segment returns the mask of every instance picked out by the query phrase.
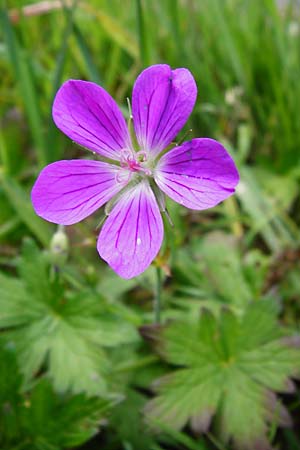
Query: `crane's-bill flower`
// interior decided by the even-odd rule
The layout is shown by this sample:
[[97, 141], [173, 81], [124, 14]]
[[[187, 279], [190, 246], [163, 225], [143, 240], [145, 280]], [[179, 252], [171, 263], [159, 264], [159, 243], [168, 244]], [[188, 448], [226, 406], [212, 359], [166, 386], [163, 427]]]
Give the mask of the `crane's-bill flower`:
[[64, 225], [71, 225], [84, 219], [108, 202], [112, 201], [112, 208], [102, 228], [98, 239], [97, 248], [100, 255], [118, 275], [127, 279], [139, 275], [149, 266], [158, 253], [163, 239], [163, 223], [160, 210], [164, 208], [156, 195], [159, 190], [184, 206], [196, 210], [211, 208], [234, 193], [239, 177], [235, 164], [223, 146], [217, 141], [207, 138], [193, 139], [162, 154], [185, 124], [195, 104], [197, 93], [195, 81], [190, 72], [184, 68], [173, 70], [167, 65], [154, 65], [143, 71], [136, 80], [133, 90], [132, 103], [133, 122], [138, 148], [134, 148], [126, 122], [117, 104], [103, 88], [94, 83], [80, 80], [70, 80], [64, 83], [56, 95], [53, 106], [53, 119], [58, 128], [74, 141], [99, 155], [101, 160], [65, 160], [52, 163], [42, 170], [32, 190], [32, 203], [37, 214], [48, 221]]

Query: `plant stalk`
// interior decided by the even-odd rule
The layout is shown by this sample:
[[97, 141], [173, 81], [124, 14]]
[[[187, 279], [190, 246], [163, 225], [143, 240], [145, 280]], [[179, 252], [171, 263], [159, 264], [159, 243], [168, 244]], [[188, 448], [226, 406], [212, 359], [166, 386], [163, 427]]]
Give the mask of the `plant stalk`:
[[156, 324], [160, 324], [161, 322], [161, 299], [162, 281], [162, 277], [161, 268], [157, 266], [156, 271], [156, 283], [154, 297], [154, 323]]

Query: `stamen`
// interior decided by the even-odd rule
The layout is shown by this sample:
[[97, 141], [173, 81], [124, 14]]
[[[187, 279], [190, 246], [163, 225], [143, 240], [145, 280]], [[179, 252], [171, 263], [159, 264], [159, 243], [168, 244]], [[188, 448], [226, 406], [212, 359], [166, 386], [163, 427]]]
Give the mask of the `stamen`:
[[127, 167], [129, 161], [134, 161], [135, 159], [132, 151], [128, 149], [122, 149], [120, 152], [120, 159], [121, 167]]
[[147, 155], [146, 151], [138, 151], [136, 155], [139, 162], [146, 162], [147, 160]]
[[[130, 149], [125, 148], [120, 151], [120, 164], [122, 169], [127, 169], [132, 172], [141, 172], [148, 176], [152, 176], [152, 170], [147, 167], [143, 167], [143, 163], [147, 162], [147, 152], [143, 151], [135, 152]], [[117, 174], [117, 180], [119, 183], [120, 175], [121, 174]]]

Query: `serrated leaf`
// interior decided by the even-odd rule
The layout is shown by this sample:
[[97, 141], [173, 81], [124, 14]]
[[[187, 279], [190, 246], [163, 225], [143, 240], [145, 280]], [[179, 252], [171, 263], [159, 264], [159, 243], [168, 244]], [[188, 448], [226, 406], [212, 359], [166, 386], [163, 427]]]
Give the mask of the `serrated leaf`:
[[[288, 392], [291, 386], [290, 377], [296, 374], [299, 369], [300, 350], [289, 345], [276, 321], [276, 310], [264, 301], [250, 303], [242, 317], [236, 316], [225, 308], [217, 318], [209, 312], [203, 311], [198, 322], [192, 321], [178, 323], [174, 322], [157, 331], [156, 347], [164, 359], [175, 366], [174, 371], [153, 383], [158, 395], [148, 403], [145, 410], [147, 419], [151, 426], [162, 429], [166, 426], [181, 430], [188, 423], [197, 433], [206, 431], [213, 416], [218, 425], [221, 439], [226, 442], [232, 438], [238, 448], [253, 448], [258, 442], [262, 449], [267, 447], [266, 433], [270, 422], [274, 421], [278, 425], [287, 425], [291, 419], [273, 391]], [[272, 398], [272, 407], [269, 406]]]
[[55, 395], [51, 386], [47, 380], [41, 380], [30, 395], [29, 400], [22, 415], [22, 419], [23, 425], [27, 430], [28, 435], [32, 437], [35, 447], [39, 449], [46, 448], [46, 444], [51, 445], [58, 450], [80, 445], [97, 433], [102, 420], [117, 400], [98, 398], [88, 398], [81, 394], [71, 397], [69, 395], [63, 396], [59, 396]]
[[229, 234], [222, 232], [212, 232], [205, 235], [202, 240], [195, 240], [191, 248], [186, 248], [180, 251], [176, 263], [175, 269], [176, 279], [179, 283], [177, 288], [180, 294], [184, 294], [187, 298], [194, 297], [205, 301], [209, 300], [212, 310], [219, 305], [226, 304], [237, 310], [243, 310], [249, 302], [256, 298], [260, 298], [263, 282], [254, 284], [248, 277], [251, 268], [255, 275], [257, 269], [255, 260], [247, 262], [247, 267], [243, 259], [237, 241]]
[[22, 253], [22, 257], [19, 262], [18, 269], [19, 275], [23, 280], [28, 292], [35, 297], [36, 300], [47, 303], [50, 299], [52, 292], [49, 288], [49, 279], [50, 267], [45, 254], [40, 251], [32, 239], [25, 239], [23, 244]]
[[22, 379], [18, 372], [14, 351], [7, 346], [2, 338], [0, 345], [0, 445], [2, 450], [10, 450], [14, 448], [21, 448], [25, 450], [61, 450], [80, 445], [97, 433], [102, 421], [111, 409], [121, 399], [116, 397], [106, 399], [93, 397], [89, 398], [82, 394], [74, 395], [56, 395], [48, 380], [44, 378], [38, 382], [31, 391], [22, 392]]
[[198, 250], [205, 263], [206, 269], [206, 273], [209, 283], [212, 284], [215, 291], [224, 301], [237, 306], [242, 307], [252, 300], [253, 295], [250, 287], [247, 282], [243, 273], [240, 254], [233, 237], [220, 232], [212, 232], [205, 237], [202, 244]]
[[264, 402], [265, 396], [265, 392], [263, 388], [252, 380], [250, 376], [238, 369], [234, 368], [228, 374], [226, 381], [226, 386], [222, 396], [222, 403], [219, 410], [221, 434], [224, 441], [228, 441], [230, 437], [234, 438], [242, 449], [244, 444], [248, 445], [250, 442], [254, 443], [259, 437], [264, 435], [266, 428], [265, 418], [266, 414]]
[[28, 310], [27, 306], [30, 301], [30, 297], [24, 288], [24, 284], [19, 280], [15, 278], [9, 277], [1, 273], [0, 274], [0, 328], [4, 328], [23, 325], [32, 320], [40, 315], [42, 311], [39, 304], [34, 304], [30, 310]]
[[[246, 350], [257, 349], [257, 347], [263, 345], [264, 343], [272, 341], [280, 337], [280, 329], [277, 325], [276, 315], [276, 308], [271, 301], [261, 301], [250, 304], [247, 310], [247, 314], [243, 314], [241, 326], [243, 332], [240, 336], [240, 347]], [[252, 331], [255, 330], [255, 333]]]
[[107, 392], [107, 383], [106, 379], [110, 366], [109, 357], [106, 348], [136, 341], [137, 334], [133, 326], [119, 317], [105, 310], [104, 301], [89, 291], [75, 293], [71, 291], [55, 277], [51, 280], [49, 264], [47, 258], [36, 246], [32, 241], [26, 241], [19, 263], [19, 272], [23, 279], [17, 279], [1, 274], [0, 299], [0, 328], [4, 329], [7, 336], [16, 347], [19, 363], [26, 382], [30, 381], [36, 374], [45, 369], [53, 381], [55, 389], [62, 392], [70, 390], [76, 393], [85, 392], [90, 395], [103, 394]]
[[180, 429], [184, 427], [187, 422], [194, 417], [198, 416], [203, 411], [213, 414], [219, 401], [221, 393], [221, 379], [220, 371], [213, 364], [208, 364], [204, 367], [195, 369], [184, 369], [178, 370], [173, 374], [162, 378], [155, 383], [155, 387], [160, 395], [156, 398], [148, 403], [146, 407], [146, 413], [148, 417], [155, 425], [159, 425], [160, 423], [169, 425], [176, 429]]

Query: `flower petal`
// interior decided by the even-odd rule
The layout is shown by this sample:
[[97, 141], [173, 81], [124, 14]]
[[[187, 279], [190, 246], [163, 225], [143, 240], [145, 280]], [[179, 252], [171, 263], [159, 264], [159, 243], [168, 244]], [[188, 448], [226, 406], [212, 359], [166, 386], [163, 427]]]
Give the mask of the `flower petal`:
[[128, 279], [136, 276], [146, 270], [158, 253], [163, 239], [163, 224], [160, 212], [154, 195], [147, 181], [143, 181], [124, 193], [108, 217], [102, 228], [98, 241], [97, 247], [100, 255], [111, 267], [119, 276]]
[[175, 201], [189, 208], [198, 210], [210, 208], [232, 195], [239, 180], [239, 176], [237, 170], [233, 161], [223, 146], [218, 142], [212, 139], [204, 138], [198, 138], [187, 142], [163, 155], [156, 168], [154, 177], [159, 188]]
[[37, 214], [48, 221], [65, 225], [69, 225], [80, 221], [94, 212], [109, 200], [124, 187], [124, 184], [116, 181], [119, 168], [113, 165], [99, 161], [79, 160], [64, 160], [50, 164], [43, 169], [33, 187], [31, 196], [34, 209]]
[[119, 159], [119, 150], [125, 148], [131, 148], [130, 138], [125, 120], [118, 106], [111, 96], [102, 88], [95, 83], [78, 80], [69, 80], [63, 84], [57, 93], [53, 105], [53, 118], [55, 123], [60, 130], [77, 143], [103, 156], [113, 159]]
[[136, 80], [133, 90], [132, 106], [134, 127], [141, 150], [150, 151], [153, 156], [158, 155], [163, 149], [169, 145], [184, 125], [193, 109], [197, 94], [197, 88], [193, 77], [187, 69], [182, 68], [173, 70], [167, 65], [154, 65], [143, 71]]

